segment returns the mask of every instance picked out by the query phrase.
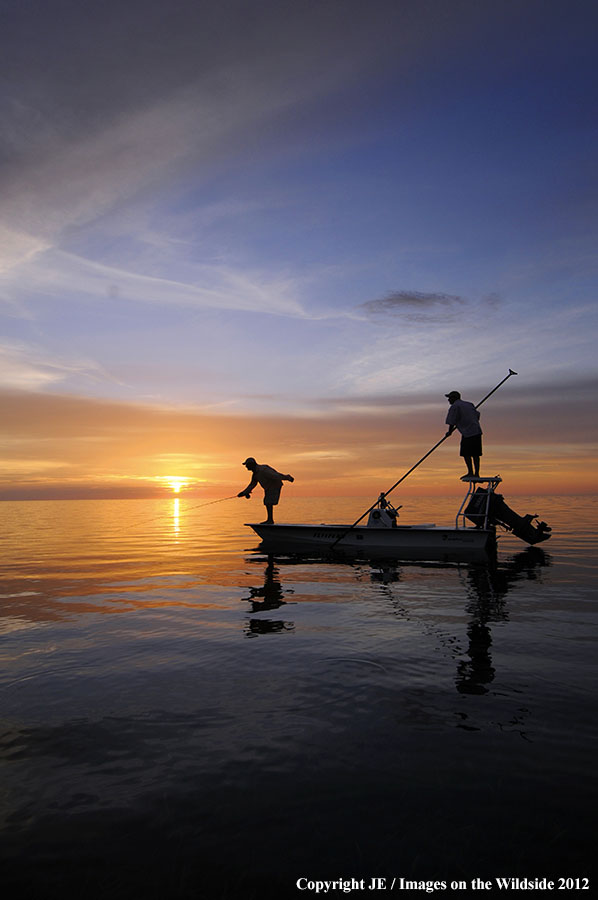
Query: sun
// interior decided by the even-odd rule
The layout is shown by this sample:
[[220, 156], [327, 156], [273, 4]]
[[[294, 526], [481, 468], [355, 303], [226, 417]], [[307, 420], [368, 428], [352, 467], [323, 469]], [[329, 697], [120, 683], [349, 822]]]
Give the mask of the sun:
[[183, 488], [187, 486], [189, 482], [185, 479], [177, 477], [173, 478], [169, 478], [167, 482], [172, 489], [175, 494], [178, 494]]
[[190, 480], [182, 477], [174, 476], [156, 476], [156, 480], [162, 483], [170, 488], [174, 494], [178, 494], [191, 483]]

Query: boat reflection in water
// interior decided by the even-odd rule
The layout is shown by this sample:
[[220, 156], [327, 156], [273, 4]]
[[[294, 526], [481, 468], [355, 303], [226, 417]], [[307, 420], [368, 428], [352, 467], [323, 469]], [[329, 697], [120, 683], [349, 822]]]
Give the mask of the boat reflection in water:
[[[540, 580], [542, 569], [551, 565], [550, 556], [539, 548], [531, 547], [499, 562], [496, 557], [483, 563], [472, 561], [467, 563], [435, 562], [411, 562], [375, 559], [358, 563], [328, 560], [328, 565], [339, 566], [350, 577], [351, 570], [360, 575], [353, 584], [359, 586], [364, 569], [368, 569], [369, 582], [373, 585], [380, 585], [382, 593], [388, 600], [401, 618], [409, 620], [413, 614], [407, 601], [396, 596], [392, 587], [405, 580], [405, 572], [412, 574], [416, 569], [457, 572], [465, 589], [466, 602], [465, 609], [468, 619], [466, 631], [468, 643], [465, 652], [457, 663], [456, 687], [459, 694], [486, 694], [495, 676], [491, 652], [492, 644], [491, 624], [508, 621], [506, 597], [510, 590], [522, 582]], [[281, 570], [287, 569], [290, 574], [298, 566], [326, 566], [326, 560], [256, 554], [247, 561], [264, 566], [264, 584], [259, 587], [250, 587], [250, 595], [242, 599], [250, 603], [250, 616], [245, 631], [247, 637], [295, 630], [295, 622], [280, 618], [255, 616], [260, 613], [277, 610], [287, 605], [287, 597], [295, 594], [294, 588], [283, 586]]]

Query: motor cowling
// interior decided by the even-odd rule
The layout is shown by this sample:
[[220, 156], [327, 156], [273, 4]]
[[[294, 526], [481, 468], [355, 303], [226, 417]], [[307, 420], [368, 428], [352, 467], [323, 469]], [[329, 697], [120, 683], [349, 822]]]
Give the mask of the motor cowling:
[[[489, 523], [500, 524], [520, 539], [530, 544], [535, 544], [547, 540], [551, 535], [551, 528], [544, 522], [533, 523], [538, 519], [537, 515], [526, 514], [522, 517], [509, 507], [501, 494], [491, 493], [489, 499], [488, 519]], [[479, 527], [483, 524], [488, 496], [486, 491], [479, 489], [474, 494], [465, 512], [466, 517]]]
[[397, 527], [398, 510], [393, 507], [385, 498], [382, 493], [375, 508], [371, 510], [368, 519], [367, 526], [377, 528], [392, 528]]

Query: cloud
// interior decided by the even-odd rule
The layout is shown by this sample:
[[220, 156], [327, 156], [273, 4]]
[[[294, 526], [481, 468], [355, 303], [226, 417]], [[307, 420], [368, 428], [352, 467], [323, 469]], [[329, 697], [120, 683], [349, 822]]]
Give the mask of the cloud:
[[[12, 333], [25, 339], [4, 351], [4, 383], [30, 389], [87, 391], [90, 378], [105, 378], [95, 358], [128, 383], [128, 393], [193, 403], [212, 395], [216, 403], [234, 403], [243, 392], [278, 390], [290, 399], [277, 410], [297, 409], [295, 397], [310, 396], [302, 411], [311, 412], [324, 385], [339, 398], [337, 414], [394, 407], [393, 391], [418, 398], [436, 384], [440, 393], [455, 387], [477, 396], [480, 383], [497, 381], [509, 365], [535, 375], [548, 361], [569, 372], [580, 363], [581, 336], [593, 350], [587, 320], [546, 312], [540, 284], [526, 293], [500, 272], [513, 241], [512, 221], [504, 244], [480, 194], [485, 220], [499, 239], [486, 256], [471, 235], [478, 227], [468, 208], [460, 211], [469, 223], [462, 233], [450, 204], [431, 232], [429, 202], [409, 211], [414, 196], [456, 199], [451, 157], [443, 152], [434, 166], [413, 163], [427, 147], [435, 158], [434, 117], [446, 90], [456, 102], [470, 92], [455, 82], [442, 83], [442, 67], [459, 58], [467, 70], [466, 44], [485, 46], [475, 24], [505, 18], [467, 0], [443, 16], [429, 15], [437, 3], [268, 0], [250, 5], [243, 0], [142, 0], [96, 4], [60, 0], [47, 4], [12, 3], [3, 23], [2, 148], [0, 179], [0, 297]], [[405, 240], [451, 252], [400, 253]], [[475, 299], [492, 287], [508, 290], [513, 302], [503, 307], [497, 294]], [[389, 168], [376, 153], [398, 137]], [[379, 189], [392, 207], [392, 225], [375, 199]], [[316, 330], [313, 322], [342, 307], [344, 311]], [[449, 186], [449, 195], [432, 191], [436, 179]], [[330, 201], [346, 192], [350, 207]], [[397, 230], [396, 199], [405, 203]], [[572, 291], [562, 302], [572, 308], [578, 301]], [[454, 138], [478, 147], [457, 129]], [[459, 123], [475, 109], [464, 104]], [[330, 407], [317, 406], [321, 420]]]
[[461, 296], [437, 292], [429, 292], [402, 290], [389, 292], [385, 297], [364, 302], [356, 308], [373, 320], [396, 319], [404, 322], [448, 324], [458, 321], [464, 315], [471, 315], [474, 310], [477, 315], [497, 311], [504, 303], [498, 293], [492, 292], [474, 302]]
[[[205, 184], [228, 163], [291, 147], [314, 148], [314, 131], [305, 131], [312, 114], [330, 117], [333, 101], [337, 108], [367, 102], [369, 78], [380, 75], [389, 64], [404, 70], [432, 46], [458, 41], [469, 10], [475, 18], [476, 5], [470, 0], [440, 22], [425, 9], [381, 0], [330, 0], [324, 3], [297, 3], [293, 0], [264, 0], [250, 5], [243, 0], [174, 0], [169, 5], [160, 0], [107, 0], [99, 5], [58, 0], [51, 5], [37, 4], [34, 16], [28, 3], [12, 4], [2, 28], [3, 85], [0, 114], [3, 165], [0, 171], [0, 225], [33, 241], [60, 247], [65, 235], [146, 194], [163, 193], [190, 176]], [[4, 268], [23, 260], [30, 249], [16, 240], [0, 243]]]
[[[305, 497], [320, 492], [361, 495], [378, 492], [422, 456], [444, 434], [445, 401], [423, 394], [421, 409], [414, 403], [376, 412], [339, 409], [335, 415], [287, 416], [228, 415], [109, 402], [64, 395], [2, 390], [3, 432], [1, 440], [3, 456], [17, 463], [0, 467], [0, 497], [41, 496], [51, 488], [54, 496], [86, 495], [100, 489], [121, 497], [129, 490], [139, 493], [141, 481], [150, 485], [157, 476], [176, 476], [200, 481], [211, 496], [229, 494], [245, 485], [241, 461], [249, 454], [282, 470], [291, 470], [297, 481], [292, 489]], [[517, 480], [523, 492], [558, 490], [560, 480], [570, 478], [578, 489], [591, 489], [597, 438], [596, 417], [588, 414], [588, 400], [598, 385], [598, 380], [582, 379], [561, 385], [551, 403], [549, 385], [529, 385], [525, 398], [514, 404], [514, 393], [489, 401], [482, 414], [485, 462], [508, 478], [509, 493]], [[416, 492], [423, 487], [454, 489], [459, 471], [456, 437], [419, 471], [412, 488]], [[559, 430], [554, 430], [555, 407], [559, 416]]]
[[[512, 409], [516, 407], [535, 408], [548, 405], [560, 408], [567, 417], [580, 415], [583, 408], [587, 409], [589, 418], [598, 404], [598, 375], [583, 375], [559, 379], [555, 375], [543, 382], [531, 381], [515, 376], [504, 389], [493, 394], [489, 405]], [[408, 415], [419, 409], [429, 410], [434, 407], [444, 409], [446, 405], [444, 396], [446, 392], [423, 390], [406, 392], [399, 386], [394, 393], [372, 393], [368, 395], [347, 395], [340, 397], [322, 397], [317, 400], [317, 404], [338, 412], [350, 410], [368, 415], [377, 414], [381, 411], [391, 409], [395, 412]], [[470, 400], [477, 404], [482, 397], [472, 394]], [[494, 386], [488, 385], [488, 393]]]
[[[347, 14], [339, 21], [337, 4], [311, 4], [309, 9], [283, 0], [262, 3], [250, 9], [241, 1], [199, 4], [179, 0], [167, 12], [162, 2], [104, 3], [101, 16], [93, 7], [59, 0], [60, 11], [30, 17], [17, 6], [6, 24], [4, 63], [7, 75], [2, 96], [2, 135], [6, 162], [0, 171], [0, 274], [4, 273], [0, 294], [10, 314], [27, 318], [31, 294], [75, 293], [104, 299], [107, 280], [123, 295], [155, 304], [215, 307], [302, 316], [304, 311], [285, 278], [266, 278], [240, 264], [205, 265], [197, 258], [197, 228], [185, 259], [171, 259], [172, 234], [154, 240], [152, 265], [145, 266], [150, 253], [133, 222], [127, 237], [134, 249], [114, 266], [114, 256], [123, 253], [110, 228], [114, 217], [147, 201], [156, 217], [172, 198], [209, 182], [223, 165], [269, 143], [279, 146], [287, 140], [285, 122], [293, 128], [298, 112], [313, 107], [353, 80], [373, 60], [378, 23], [392, 14], [384, 4], [366, 13], [357, 2], [341, 4]], [[86, 246], [80, 252], [68, 253], [75, 239]]]
[[196, 308], [210, 308], [249, 311], [299, 317], [307, 316], [294, 294], [292, 282], [282, 279], [266, 278], [258, 273], [250, 273], [225, 265], [187, 264], [185, 274], [194, 280], [188, 283], [148, 275], [92, 261], [83, 257], [57, 250], [47, 250], [25, 265], [16, 269], [13, 276], [4, 278], [3, 295], [17, 305], [20, 298], [53, 297], [62, 301], [73, 295], [77, 301], [113, 301]]
[[350, 451], [345, 448], [331, 447], [322, 447], [317, 449], [311, 450], [298, 451], [294, 453], [287, 454], [286, 458], [292, 461], [302, 462], [332, 460], [350, 460], [355, 457], [355, 453]]
[[[585, 374], [574, 377], [567, 375], [559, 378], [558, 373], [547, 373], [546, 381], [540, 382], [536, 381], [529, 383], [518, 381], [516, 391], [507, 398], [496, 395], [497, 399], [507, 406], [522, 404], [528, 406], [546, 405], [563, 412], [568, 416], [570, 410], [574, 410], [576, 415], [580, 416], [580, 427], [585, 420], [594, 416], [598, 406], [598, 374]], [[585, 416], [582, 409], [586, 410]]]
[[363, 321], [358, 335], [344, 331], [345, 365], [341, 375], [331, 384], [330, 396], [358, 398], [363, 405], [380, 397], [425, 395], [433, 385], [441, 395], [455, 388], [470, 400], [482, 396], [507, 374], [510, 367], [521, 374], [502, 393], [518, 393], [523, 386], [537, 384], [544, 378], [549, 383], [576, 383], [581, 370], [587, 373], [596, 321], [596, 311], [587, 304], [568, 303], [547, 313], [544, 309], [539, 313], [536, 305], [514, 298], [506, 301], [490, 295], [468, 305], [450, 321], [430, 319], [424, 327], [406, 326], [401, 315], [379, 317], [369, 316]]
[[12, 267], [15, 261], [26, 262], [50, 246], [48, 242], [28, 234], [22, 233], [9, 226], [0, 223], [0, 275]]
[[[241, 0], [200, 4], [178, 0], [168, 12], [162, 2], [103, 3], [101, 13], [90, 5], [58, 0], [62, 15], [54, 7], [33, 17], [18, 6], [4, 24], [2, 137], [6, 162], [0, 173], [1, 217], [5, 228], [56, 245], [66, 230], [90, 222], [144, 191], [160, 190], [192, 171], [195, 178], [208, 177], [225, 159], [233, 159], [267, 140], [273, 124], [316, 102], [348, 83], [373, 60], [377, 21], [394, 16], [384, 3], [372, 14], [353, 2], [345, 2], [346, 15], [338, 19], [339, 4], [310, 4], [309, 8], [282, 0], [254, 4], [250, 10]], [[22, 259], [28, 251], [15, 241], [3, 245], [3, 267]]]
[[77, 358], [68, 359], [52, 354], [38, 346], [19, 341], [1, 340], [0, 345], [0, 385], [5, 388], [11, 388], [35, 391], [64, 381], [74, 375], [97, 381], [108, 377], [100, 365], [93, 360]]
[[391, 292], [382, 298], [364, 302], [358, 307], [371, 317], [400, 317], [406, 321], [415, 322], [439, 321], [448, 322], [454, 320], [469, 303], [463, 297], [439, 293], [429, 293], [403, 290]]
[[287, 94], [275, 97], [260, 84], [244, 84], [238, 90], [232, 77], [227, 90], [213, 95], [204, 87], [183, 90], [180, 96], [169, 98], [108, 125], [101, 131], [82, 136], [76, 141], [62, 139], [43, 159], [22, 163], [16, 171], [11, 167], [9, 183], [4, 182], [4, 197], [0, 211], [3, 229], [11, 238], [3, 244], [0, 268], [4, 270], [29, 258], [36, 243], [45, 246], [58, 244], [67, 228], [78, 227], [97, 219], [141, 191], [155, 187], [158, 179], [171, 180], [190, 167], [193, 160], [206, 172], [223, 151], [223, 143], [231, 143], [245, 128], [297, 99]]

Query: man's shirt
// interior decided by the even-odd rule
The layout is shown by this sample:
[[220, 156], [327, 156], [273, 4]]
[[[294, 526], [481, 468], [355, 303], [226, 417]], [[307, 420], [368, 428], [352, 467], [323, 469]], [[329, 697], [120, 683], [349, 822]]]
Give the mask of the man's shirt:
[[446, 424], [451, 425], [456, 427], [463, 437], [470, 437], [483, 433], [479, 423], [480, 413], [471, 402], [465, 401], [460, 399], [455, 401], [450, 405], [446, 419]]
[[259, 483], [265, 490], [272, 487], [277, 487], [281, 485], [283, 480], [282, 475], [270, 466], [258, 464], [255, 470], [251, 481], [246, 490], [253, 490]]

